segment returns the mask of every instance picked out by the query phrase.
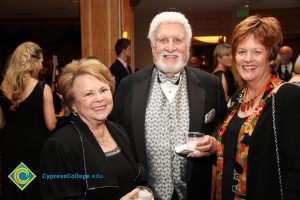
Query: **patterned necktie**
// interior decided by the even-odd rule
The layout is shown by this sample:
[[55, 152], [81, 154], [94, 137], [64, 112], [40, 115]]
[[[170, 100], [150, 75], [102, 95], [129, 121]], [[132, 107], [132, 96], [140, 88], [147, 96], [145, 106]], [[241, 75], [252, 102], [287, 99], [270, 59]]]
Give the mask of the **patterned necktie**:
[[175, 76], [171, 77], [167, 77], [166, 74], [159, 72], [158, 75], [158, 81], [159, 83], [163, 83], [167, 81], [168, 81], [175, 85], [178, 85], [180, 80], [180, 74], [176, 74]]

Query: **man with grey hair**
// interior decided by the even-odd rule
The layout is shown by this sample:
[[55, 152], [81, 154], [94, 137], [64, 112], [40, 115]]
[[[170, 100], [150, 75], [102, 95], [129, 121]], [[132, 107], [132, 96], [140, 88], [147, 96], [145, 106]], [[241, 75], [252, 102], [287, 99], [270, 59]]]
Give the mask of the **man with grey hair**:
[[[136, 155], [136, 159], [146, 170], [148, 185], [153, 191], [157, 200], [198, 199], [210, 199], [211, 179], [211, 169], [216, 149], [216, 139], [211, 136], [213, 129], [226, 113], [226, 103], [222, 86], [216, 77], [204, 71], [186, 66], [189, 58], [189, 51], [191, 44], [192, 31], [188, 21], [183, 14], [176, 12], [162, 12], [154, 17], [151, 23], [148, 36], [150, 40], [153, 56], [154, 66], [145, 68], [123, 79], [116, 93], [115, 104], [111, 117], [121, 124], [126, 130]], [[189, 157], [177, 155], [174, 151], [175, 147], [186, 143], [186, 135], [192, 131], [202, 132], [206, 134], [201, 141], [198, 141], [195, 148], [196, 152]]]

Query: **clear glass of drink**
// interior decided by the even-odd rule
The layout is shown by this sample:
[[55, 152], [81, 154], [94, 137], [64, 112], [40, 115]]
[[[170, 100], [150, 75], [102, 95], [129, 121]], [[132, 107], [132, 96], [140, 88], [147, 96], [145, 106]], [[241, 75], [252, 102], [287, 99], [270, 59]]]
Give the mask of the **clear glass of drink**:
[[187, 136], [187, 148], [190, 150], [194, 150], [196, 145], [197, 141], [201, 140], [201, 137], [205, 136], [205, 134], [200, 132], [189, 132]]

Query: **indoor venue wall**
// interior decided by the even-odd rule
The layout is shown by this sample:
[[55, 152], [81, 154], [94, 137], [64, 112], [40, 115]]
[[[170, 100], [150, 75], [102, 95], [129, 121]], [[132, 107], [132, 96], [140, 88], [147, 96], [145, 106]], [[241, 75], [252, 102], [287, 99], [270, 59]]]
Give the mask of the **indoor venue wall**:
[[[227, 43], [230, 43], [231, 35], [233, 27], [244, 18], [236, 16], [236, 11], [233, 12], [230, 11], [226, 12], [212, 12], [190, 13], [184, 13], [188, 18], [191, 24], [194, 36], [199, 35], [225, 35], [227, 38]], [[300, 19], [300, 8], [291, 8], [289, 9], [256, 10], [250, 10], [250, 14], [260, 14], [271, 15], [278, 18], [283, 28], [284, 41], [283, 44], [290, 45], [294, 51], [294, 60], [300, 52]], [[153, 63], [151, 49], [147, 35], [150, 22], [156, 13], [148, 13], [146, 12], [140, 13], [134, 12], [134, 19], [135, 57], [135, 67], [140, 68], [148, 66]], [[211, 71], [212, 59], [212, 53], [216, 44], [206, 44], [193, 41], [193, 47], [192, 51], [199, 51], [201, 55], [203, 54], [206, 60], [206, 63]], [[138, 17], [142, 14], [145, 17]]]
[[21, 43], [27, 41], [32, 41], [37, 43], [42, 47], [44, 56], [45, 66], [48, 61], [52, 59], [52, 55], [56, 55], [58, 59], [59, 66], [63, 66], [67, 63], [74, 59], [81, 57], [81, 41], [79, 19], [73, 20], [64, 19], [60, 20], [42, 20], [10, 20], [11, 24], [7, 20], [5, 23], [0, 21], [1, 26], [0, 31], [0, 42], [1, 46], [0, 51], [0, 60], [1, 72], [2, 72], [12, 51]]

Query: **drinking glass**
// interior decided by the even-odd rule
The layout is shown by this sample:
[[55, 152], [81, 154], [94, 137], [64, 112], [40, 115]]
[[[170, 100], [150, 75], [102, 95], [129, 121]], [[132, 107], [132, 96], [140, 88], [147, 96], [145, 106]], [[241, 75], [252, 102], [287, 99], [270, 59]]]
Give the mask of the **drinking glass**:
[[136, 196], [135, 200], [154, 200], [154, 195], [151, 189], [147, 187], [141, 186], [137, 186], [138, 190], [139, 188], [140, 190], [137, 197]]
[[205, 136], [205, 134], [200, 132], [189, 132], [187, 136], [187, 148], [190, 150], [194, 150], [196, 145], [197, 141], [201, 140], [201, 137]]

